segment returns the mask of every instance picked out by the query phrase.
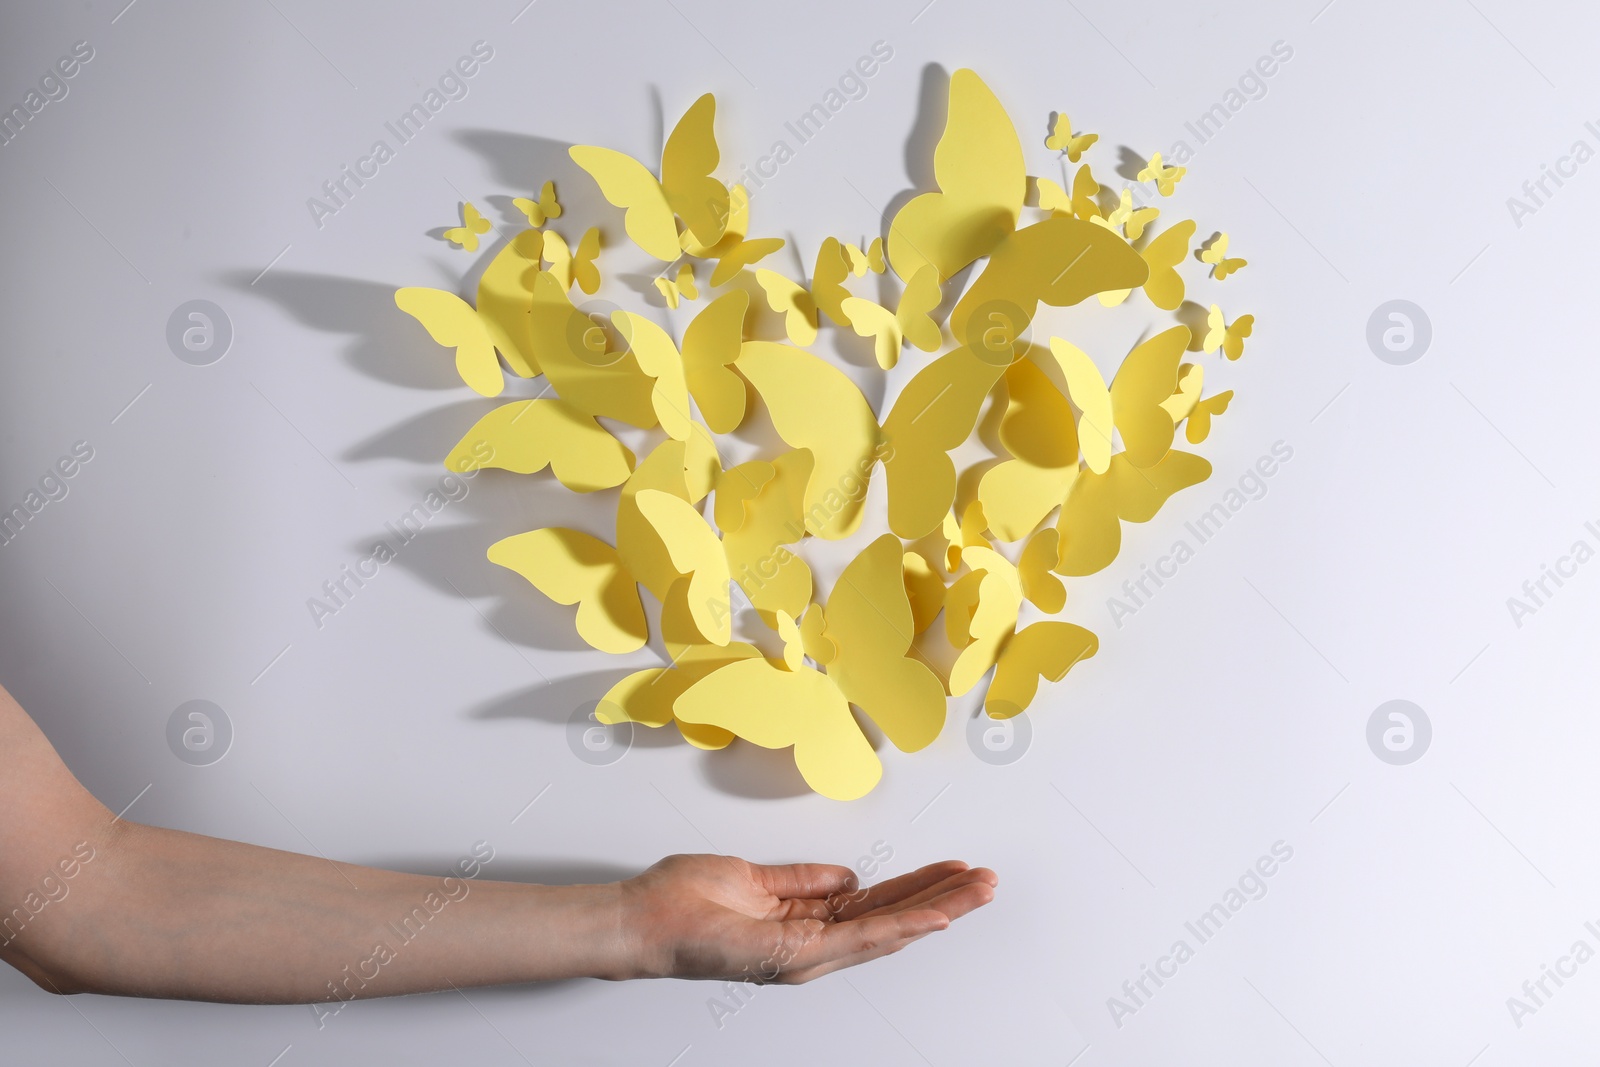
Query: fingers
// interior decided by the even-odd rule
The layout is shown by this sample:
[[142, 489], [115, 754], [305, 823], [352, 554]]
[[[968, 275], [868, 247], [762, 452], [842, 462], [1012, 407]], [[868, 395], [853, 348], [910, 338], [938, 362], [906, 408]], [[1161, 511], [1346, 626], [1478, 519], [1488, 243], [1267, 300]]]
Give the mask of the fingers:
[[875, 885], [854, 895], [837, 910], [836, 918], [842, 921], [851, 919], [908, 898], [968, 869], [967, 864], [958, 860], [949, 860], [929, 865]]
[[921, 900], [913, 905], [909, 899], [892, 903], [873, 913], [821, 928], [807, 947], [795, 955], [794, 962], [784, 970], [780, 980], [794, 983], [805, 982], [835, 971], [889, 955], [930, 934], [948, 928], [949, 924], [993, 900], [997, 879], [992, 871], [978, 869], [957, 873], [918, 894]]
[[855, 874], [849, 867], [815, 863], [803, 863], [783, 865], [752, 864], [748, 864], [752, 877], [760, 887], [780, 898], [823, 898], [833, 894], [848, 893], [856, 889], [857, 881]]
[[947, 910], [946, 903], [962, 907], [959, 914], [963, 915], [993, 899], [997, 878], [993, 871], [982, 867], [960, 872], [905, 898], [883, 906], [865, 914], [881, 914], [914, 909], [933, 908], [944, 912], [952, 919], [960, 916]]

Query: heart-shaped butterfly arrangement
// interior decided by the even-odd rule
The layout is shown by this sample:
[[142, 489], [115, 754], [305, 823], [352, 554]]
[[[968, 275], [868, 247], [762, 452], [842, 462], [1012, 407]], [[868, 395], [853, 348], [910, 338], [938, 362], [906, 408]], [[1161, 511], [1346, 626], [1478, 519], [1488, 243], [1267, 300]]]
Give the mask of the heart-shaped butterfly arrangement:
[[[683, 328], [681, 345], [652, 317], [618, 309], [605, 321], [587, 315], [568, 294], [599, 290], [600, 230], [589, 228], [574, 248], [549, 225], [563, 213], [553, 183], [516, 204], [532, 224], [499, 249], [480, 277], [476, 306], [440, 289], [401, 288], [395, 301], [455, 354], [462, 381], [486, 397], [502, 393], [505, 373], [547, 379], [542, 395], [497, 406], [472, 427], [445, 460], [450, 470], [550, 471], [566, 487], [582, 494], [619, 488], [613, 542], [568, 528], [541, 528], [493, 543], [487, 554], [561, 605], [576, 605], [576, 631], [593, 648], [623, 655], [645, 647], [651, 636], [640, 585], [660, 604], [656, 634], [669, 663], [631, 673], [599, 700], [600, 721], [676, 727], [693, 746], [718, 750], [738, 738], [769, 748], [792, 747], [798, 769], [813, 790], [838, 800], [860, 798], [880, 781], [883, 766], [852, 705], [902, 752], [927, 747], [945, 726], [948, 696], [965, 695], [993, 670], [983, 709], [997, 719], [1019, 714], [1044, 680], [1056, 681], [1099, 647], [1093, 632], [1062, 620], [1018, 621], [1024, 610], [1058, 614], [1067, 602], [1062, 579], [1104, 569], [1120, 549], [1121, 522], [1148, 522], [1171, 495], [1208, 477], [1209, 462], [1172, 446], [1180, 427], [1190, 445], [1202, 442], [1233, 392], [1202, 396], [1204, 368], [1188, 351], [1239, 359], [1254, 320], [1227, 321], [1214, 303], [1203, 336], [1180, 324], [1153, 334], [1129, 351], [1108, 386], [1092, 357], [1059, 336], [1040, 346], [1026, 337], [1040, 305], [1123, 304], [1137, 288], [1154, 308], [1173, 314], [1183, 302], [1193, 220], [1153, 231], [1160, 209], [1102, 189], [1082, 163], [1070, 187], [1027, 175], [1014, 125], [978, 75], [961, 69], [950, 78], [948, 119], [933, 160], [939, 188], [910, 199], [866, 249], [831, 238], [820, 242], [809, 287], [756, 264], [785, 242], [748, 236], [750, 196], [715, 179], [714, 97], [697, 100], [667, 138], [658, 178], [634, 158], [602, 147], [573, 147], [569, 154], [624, 216], [627, 237], [664, 266], [653, 281], [668, 309], [701, 299], [696, 266], [712, 260], [704, 305]], [[849, 374], [812, 351], [824, 320], [871, 341], [878, 366], [894, 368], [905, 345], [937, 355], [908, 378], [882, 420]], [[887, 530], [847, 562], [826, 598], [817, 589], [807, 547], [861, 535], [869, 486], [879, 464], [887, 484]], [[759, 406], [787, 450], [724, 467], [716, 436], [737, 431]], [[963, 483], [950, 453], [973, 437], [990, 396], [1004, 458], [981, 463]], [[1096, 140], [1059, 115], [1045, 143], [1075, 165]], [[1221, 233], [1197, 254], [1218, 281], [1243, 267]], [[895, 311], [848, 288], [869, 274], [903, 282]], [[1169, 197], [1185, 172], [1154, 156], [1138, 177]], [[471, 251], [489, 224], [468, 204], [462, 226], [445, 237]], [[737, 634], [734, 586], [774, 654]], [[763, 296], [787, 341], [754, 337]], [[642, 461], [616, 436], [626, 425], [651, 435]], [[932, 649], [942, 612], [944, 653]], [[946, 330], [935, 315], [951, 299]]]

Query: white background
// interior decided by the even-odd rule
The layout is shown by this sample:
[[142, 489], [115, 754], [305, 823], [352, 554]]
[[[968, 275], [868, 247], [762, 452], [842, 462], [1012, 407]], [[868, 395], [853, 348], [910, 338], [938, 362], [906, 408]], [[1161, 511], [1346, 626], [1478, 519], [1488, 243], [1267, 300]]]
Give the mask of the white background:
[[[1518, 628], [1505, 603], [1600, 519], [1591, 433], [1600, 386], [1591, 311], [1600, 163], [1590, 163], [1518, 226], [1505, 203], [1600, 119], [1592, 12], [1498, 1], [1193, 4], [938, 2], [751, 5], [721, 1], [351, 4], [89, 0], [3, 16], [0, 103], [11, 106], [79, 39], [96, 56], [0, 156], [5, 338], [0, 505], [9, 509], [79, 439], [95, 457], [0, 555], [0, 675], [98, 797], [140, 821], [420, 872], [440, 871], [482, 838], [497, 850], [490, 877], [567, 880], [622, 877], [675, 850], [852, 863], [884, 841], [889, 875], [950, 855], [996, 868], [996, 903], [903, 955], [799, 989], [764, 989], [719, 1030], [703, 984], [582, 982], [354, 1004], [319, 1030], [310, 1009], [47, 997], [16, 973], [0, 973], [0, 1021], [13, 1063], [722, 1064], [752, 1059], [885, 1064], [1556, 1064], [1588, 1062], [1600, 969], [1591, 962], [1518, 1028], [1505, 1003], [1600, 919], [1593, 649], [1600, 565], [1585, 567]], [[807, 795], [783, 752], [699, 753], [657, 734], [601, 769], [573, 757], [567, 717], [630, 665], [580, 648], [564, 611], [481, 558], [495, 538], [603, 513], [542, 478], [486, 474], [319, 631], [305, 603], [437, 482], [446, 449], [486, 409], [391, 299], [398, 285], [457, 286], [476, 260], [432, 237], [465, 197], [510, 229], [508, 201], [555, 177], [574, 222], [618, 223], [564, 156], [568, 143], [601, 143], [651, 159], [668, 124], [702, 91], [716, 91], [725, 175], [756, 159], [880, 39], [894, 57], [756, 197], [753, 233], [792, 236], [808, 265], [820, 237], [877, 234], [884, 207], [926, 176], [948, 70], [977, 68], [1018, 121], [1032, 173], [1060, 177], [1042, 136], [1053, 109], [1103, 136], [1091, 159], [1108, 182], [1120, 147], [1166, 151], [1279, 40], [1294, 54], [1194, 157], [1172, 215], [1228, 232], [1251, 267], [1219, 288], [1188, 267], [1197, 298], [1258, 316], [1245, 359], [1224, 371], [1239, 396], [1204, 447], [1217, 472], [1144, 527], [1127, 527], [1122, 557], [1100, 576], [1072, 584], [1066, 617], [1100, 631], [1103, 650], [1035, 703], [1025, 759], [990, 767], [967, 747], [964, 701], [929, 751], [886, 755], [883, 785], [850, 806]], [[417, 138], [319, 229], [305, 204], [479, 39], [495, 56]], [[1279, 440], [1294, 456], [1148, 604], [1117, 629], [1104, 603]], [[1107, 1004], [1279, 840], [1294, 858], [1135, 1014], [1115, 1024]], [[208, 368], [180, 363], [164, 340], [168, 314], [193, 297], [217, 301], [236, 330], [230, 352]], [[236, 730], [224, 760], [194, 768], [167, 749], [167, 717], [196, 697], [217, 702]], [[1415, 301], [1432, 321], [1432, 347], [1406, 367], [1380, 362], [1365, 341], [1369, 315], [1396, 297]], [[1426, 709], [1434, 739], [1420, 762], [1391, 767], [1367, 748], [1368, 716], [1396, 697]]]

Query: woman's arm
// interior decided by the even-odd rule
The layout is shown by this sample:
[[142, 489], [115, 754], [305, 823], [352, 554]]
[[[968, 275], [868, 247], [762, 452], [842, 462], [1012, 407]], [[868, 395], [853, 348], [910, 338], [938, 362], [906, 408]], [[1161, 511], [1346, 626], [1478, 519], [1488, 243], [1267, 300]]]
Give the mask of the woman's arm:
[[936, 864], [862, 891], [846, 867], [816, 864], [762, 866], [723, 856], [673, 856], [623, 883], [557, 887], [478, 880], [471, 860], [449, 878], [402, 874], [117, 820], [76, 781], [27, 714], [0, 688], [0, 750], [7, 766], [0, 776], [0, 956], [47, 990], [245, 1002], [318, 1002], [492, 984], [589, 976], [610, 979], [670, 976], [796, 982], [897, 950], [993, 899], [994, 874], [956, 862]]

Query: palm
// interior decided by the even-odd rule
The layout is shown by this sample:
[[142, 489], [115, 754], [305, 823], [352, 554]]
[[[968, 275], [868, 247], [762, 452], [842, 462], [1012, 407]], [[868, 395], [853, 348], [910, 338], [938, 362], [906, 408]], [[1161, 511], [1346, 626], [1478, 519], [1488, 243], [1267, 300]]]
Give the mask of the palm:
[[849, 868], [818, 864], [764, 866], [724, 855], [671, 856], [625, 884], [629, 935], [645, 946], [648, 972], [662, 976], [800, 982], [895, 951], [991, 900], [996, 879], [992, 872], [953, 861], [931, 865], [867, 889], [859, 889]]

